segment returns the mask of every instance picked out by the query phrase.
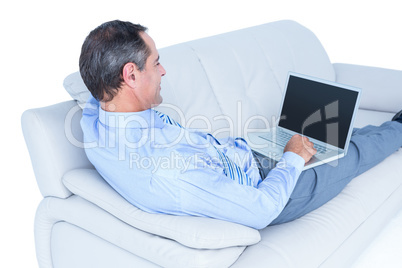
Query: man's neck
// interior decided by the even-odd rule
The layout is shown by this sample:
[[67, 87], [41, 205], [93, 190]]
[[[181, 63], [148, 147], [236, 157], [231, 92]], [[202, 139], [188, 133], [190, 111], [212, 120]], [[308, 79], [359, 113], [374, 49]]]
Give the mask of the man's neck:
[[132, 112], [139, 112], [147, 109], [138, 104], [138, 102], [136, 98], [131, 93], [130, 95], [128, 90], [120, 89], [114, 98], [110, 101], [105, 102], [101, 101], [101, 107], [104, 111], [111, 112], [119, 112], [123, 113]]

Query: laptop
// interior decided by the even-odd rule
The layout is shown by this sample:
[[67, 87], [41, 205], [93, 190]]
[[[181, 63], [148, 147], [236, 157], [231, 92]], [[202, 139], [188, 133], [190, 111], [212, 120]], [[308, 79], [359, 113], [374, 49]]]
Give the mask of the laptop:
[[292, 72], [289, 72], [286, 84], [286, 91], [283, 98], [280, 110], [280, 116], [273, 128], [249, 132], [245, 137], [248, 143], [253, 150], [258, 153], [273, 160], [274, 163], [280, 160], [283, 154], [283, 150], [288, 141], [293, 135], [298, 134], [308, 137], [317, 150], [317, 154], [305, 165], [304, 170], [326, 163], [331, 163], [336, 166], [338, 158], [344, 157], [347, 153], [353, 128], [353, 123], [360, 101], [361, 89]]

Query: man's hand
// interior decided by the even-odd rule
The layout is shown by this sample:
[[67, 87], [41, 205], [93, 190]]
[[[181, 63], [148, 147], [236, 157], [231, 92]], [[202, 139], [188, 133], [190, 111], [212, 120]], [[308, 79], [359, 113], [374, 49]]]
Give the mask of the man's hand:
[[310, 140], [306, 137], [296, 134], [290, 139], [284, 149], [284, 152], [290, 151], [295, 153], [302, 157], [305, 161], [306, 164], [312, 157], [314, 155], [318, 152], [317, 151], [313, 146], [313, 143], [309, 141]]

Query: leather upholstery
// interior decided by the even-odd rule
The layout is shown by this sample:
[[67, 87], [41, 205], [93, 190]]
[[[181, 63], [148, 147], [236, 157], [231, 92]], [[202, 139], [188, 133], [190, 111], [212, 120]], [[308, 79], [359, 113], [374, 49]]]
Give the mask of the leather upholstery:
[[[246, 248], [236, 243], [220, 249], [197, 249], [188, 247], [159, 233], [155, 235], [150, 230], [127, 224], [127, 219], [105, 206], [79, 191], [69, 185], [74, 194], [63, 185], [63, 177], [83, 175], [76, 170], [93, 168], [87, 159], [81, 144], [82, 134], [79, 124], [81, 109], [73, 100], [47, 107], [28, 110], [23, 114], [22, 123], [25, 138], [39, 187], [44, 198], [38, 208], [35, 223], [36, 250], [40, 267], [110, 267], [111, 263], [118, 267], [246, 267], [348, 267], [399, 208], [402, 203], [402, 170], [399, 164], [402, 159], [401, 151], [395, 153], [376, 167], [353, 180], [341, 194], [322, 207], [293, 222], [266, 228], [260, 231], [261, 241]], [[311, 31], [293, 21], [280, 21], [172, 46], [160, 50], [161, 62], [168, 73], [162, 80], [162, 93], [165, 103], [159, 108], [187, 127], [198, 127], [222, 135], [242, 136], [246, 127], [265, 127], [273, 122], [278, 112], [286, 76], [288, 71], [298, 72], [326, 79], [363, 87], [362, 107], [356, 120], [356, 125], [377, 124], [392, 118], [393, 111], [400, 110], [402, 102], [400, 90], [402, 75], [400, 71], [341, 64], [332, 65], [322, 45]], [[69, 93], [82, 105], [88, 93], [77, 75], [68, 76], [66, 83], [75, 90]], [[85, 194], [91, 194], [92, 185], [84, 186]]]

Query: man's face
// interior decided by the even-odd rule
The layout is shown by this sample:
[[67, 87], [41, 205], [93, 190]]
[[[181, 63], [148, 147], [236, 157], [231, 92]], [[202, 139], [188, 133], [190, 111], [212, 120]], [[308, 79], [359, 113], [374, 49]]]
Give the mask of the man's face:
[[138, 82], [138, 88], [140, 93], [139, 97], [141, 103], [144, 107], [146, 109], [154, 107], [158, 105], [162, 102], [162, 96], [160, 95], [161, 85], [161, 77], [167, 73], [163, 67], [159, 62], [159, 55], [154, 42], [150, 36], [147, 33], [143, 32], [141, 36], [151, 51], [150, 55], [147, 59], [144, 69], [138, 74], [136, 78]]

